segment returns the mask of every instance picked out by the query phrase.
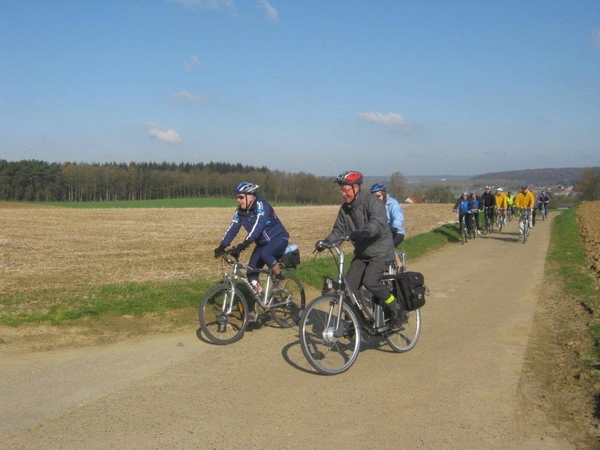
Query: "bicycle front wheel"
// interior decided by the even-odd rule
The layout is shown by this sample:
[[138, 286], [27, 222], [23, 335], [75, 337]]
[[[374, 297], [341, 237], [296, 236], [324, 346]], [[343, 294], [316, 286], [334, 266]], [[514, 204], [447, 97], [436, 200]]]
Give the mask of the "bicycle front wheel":
[[285, 280], [284, 288], [278, 290], [274, 290], [271, 297], [270, 310], [272, 316], [276, 323], [282, 327], [288, 328], [299, 324], [300, 319], [306, 305], [305, 292], [304, 288], [299, 279], [292, 274], [282, 273]]
[[391, 348], [396, 352], [402, 353], [411, 350], [416, 344], [420, 336], [421, 328], [421, 314], [420, 309], [413, 311], [406, 311], [407, 316], [405, 321], [399, 329], [393, 331], [393, 333], [386, 337], [386, 341]]
[[357, 358], [360, 350], [360, 335], [361, 331], [356, 315], [350, 306], [344, 303], [341, 314], [340, 329], [335, 329], [340, 316], [339, 301], [335, 296], [319, 296], [309, 304], [300, 322], [300, 341], [302, 350], [309, 363], [319, 372], [326, 375], [333, 375], [341, 373], [349, 369]]
[[248, 308], [246, 300], [240, 292], [236, 289], [232, 289], [229, 284], [222, 284], [213, 287], [205, 294], [201, 301], [199, 309], [199, 320], [201, 328], [205, 336], [211, 341], [216, 344], [223, 345], [235, 342], [242, 338], [248, 322]]

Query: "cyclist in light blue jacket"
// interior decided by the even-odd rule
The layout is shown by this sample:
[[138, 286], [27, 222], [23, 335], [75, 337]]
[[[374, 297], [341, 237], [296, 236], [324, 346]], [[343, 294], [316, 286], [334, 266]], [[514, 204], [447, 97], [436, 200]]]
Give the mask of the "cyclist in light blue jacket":
[[[404, 221], [404, 214], [400, 203], [393, 197], [387, 194], [387, 188], [385, 184], [374, 183], [371, 187], [370, 192], [378, 197], [385, 204], [389, 226], [391, 230], [394, 244], [395, 248], [402, 243], [405, 236]], [[401, 268], [402, 264], [397, 253], [395, 255], [397, 268]]]

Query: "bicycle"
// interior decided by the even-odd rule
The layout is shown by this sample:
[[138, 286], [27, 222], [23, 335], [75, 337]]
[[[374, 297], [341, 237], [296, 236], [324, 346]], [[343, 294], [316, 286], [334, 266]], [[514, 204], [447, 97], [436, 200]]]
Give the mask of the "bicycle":
[[541, 201], [538, 205], [538, 208], [541, 214], [543, 222], [547, 216], [547, 206], [548, 202], [546, 201], [542, 202]]
[[461, 235], [462, 243], [463, 245], [468, 242], [469, 236], [468, 228], [466, 218], [467, 214], [464, 214], [461, 219], [460, 223]]
[[513, 218], [514, 214], [513, 207], [511, 206], [509, 206], [507, 210], [507, 222], [511, 222]]
[[499, 233], [503, 232], [502, 231], [503, 226], [507, 225], [506, 224], [507, 219], [506, 214], [506, 210], [502, 208], [498, 209], [498, 219], [497, 224]]
[[[347, 282], [344, 272], [345, 255], [339, 246], [348, 238], [344, 238], [336, 243], [322, 243], [328, 249], [337, 265], [337, 281], [326, 277], [324, 281], [323, 295], [316, 298], [308, 305], [301, 318], [299, 330], [301, 347], [304, 355], [313, 368], [324, 375], [335, 375], [348, 370], [356, 360], [359, 354], [363, 331], [366, 338], [384, 339], [394, 352], [402, 353], [411, 350], [417, 343], [421, 330], [421, 317], [420, 310], [406, 312], [402, 326], [395, 328], [390, 327], [389, 313], [383, 309], [381, 305], [375, 303], [372, 318], [366, 314], [360, 300], [360, 292], [356, 292]], [[382, 282], [391, 284], [395, 275], [382, 277]], [[336, 293], [330, 293], [332, 289]]]
[[[227, 265], [232, 267], [230, 271], [225, 270], [223, 274], [223, 282], [214, 286], [208, 290], [201, 300], [199, 310], [199, 320], [202, 331], [211, 342], [221, 345], [230, 344], [241, 339], [249, 323], [249, 312], [248, 301], [240, 289], [244, 286], [254, 301], [255, 321], [259, 321], [260, 311], [269, 311], [272, 318], [281, 327], [288, 328], [298, 324], [306, 303], [304, 287], [295, 275], [285, 272], [281, 272], [284, 278], [283, 288], [275, 289], [275, 277], [271, 269], [257, 269], [242, 263], [238, 259], [233, 257], [230, 251], [223, 254], [223, 259]], [[261, 273], [265, 281], [260, 291], [253, 287], [247, 277], [247, 271]], [[279, 260], [280, 266], [285, 267]]]
[[531, 211], [528, 209], [524, 208], [520, 210], [520, 214], [519, 227], [521, 236], [520, 237], [525, 244], [530, 233], [529, 226]]
[[475, 209], [472, 210], [470, 210], [468, 214], [467, 214], [470, 227], [469, 230], [469, 238], [474, 240], [477, 236], [477, 228], [475, 216], [479, 213], [479, 210]]
[[463, 214], [460, 220], [460, 224], [461, 240], [463, 245], [468, 242], [469, 239], [475, 239], [476, 235], [476, 224], [474, 214], [478, 214], [478, 210], [472, 210], [467, 213]]
[[484, 227], [482, 231], [483, 234], [486, 235], [493, 232], [493, 207], [486, 206], [484, 210]]

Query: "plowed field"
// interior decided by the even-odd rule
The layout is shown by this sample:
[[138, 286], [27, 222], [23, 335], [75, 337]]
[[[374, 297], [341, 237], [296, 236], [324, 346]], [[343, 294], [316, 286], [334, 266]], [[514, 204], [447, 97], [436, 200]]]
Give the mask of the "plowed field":
[[[165, 281], [212, 278], [219, 274], [219, 263], [213, 259], [213, 250], [219, 243], [232, 217], [233, 209], [223, 208], [176, 209], [76, 209], [49, 207], [37, 207], [0, 203], [0, 293], [33, 289], [129, 282]], [[277, 212], [291, 235], [291, 241], [299, 245], [303, 258], [308, 258], [314, 247], [314, 243], [328, 234], [336, 217], [339, 206], [313, 206], [309, 207], [277, 207]], [[405, 205], [407, 236], [420, 234], [457, 218], [450, 205]]]
[[590, 268], [595, 274], [597, 279], [600, 280], [600, 201], [595, 201], [582, 204], [578, 211], [577, 219], [580, 232], [583, 238], [590, 264]]

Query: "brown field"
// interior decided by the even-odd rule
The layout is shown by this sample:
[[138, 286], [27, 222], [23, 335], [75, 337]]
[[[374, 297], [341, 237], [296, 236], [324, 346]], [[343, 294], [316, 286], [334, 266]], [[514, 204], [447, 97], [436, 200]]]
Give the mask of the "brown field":
[[[86, 210], [0, 203], [0, 294], [19, 291], [24, 292], [38, 289], [110, 284], [129, 282], [167, 281], [215, 278], [220, 272], [220, 264], [212, 256], [212, 251], [219, 243], [233, 213], [233, 209], [224, 208], [178, 209], [90, 209]], [[312, 206], [308, 207], [281, 207], [276, 210], [291, 235], [291, 241], [299, 245], [303, 261], [310, 257], [315, 242], [329, 233], [339, 206]], [[425, 232], [456, 219], [451, 205], [404, 205], [407, 237]]]
[[577, 219], [580, 232], [583, 238], [590, 265], [590, 269], [594, 272], [597, 279], [600, 280], [600, 201], [595, 201], [582, 204], [578, 211]]

